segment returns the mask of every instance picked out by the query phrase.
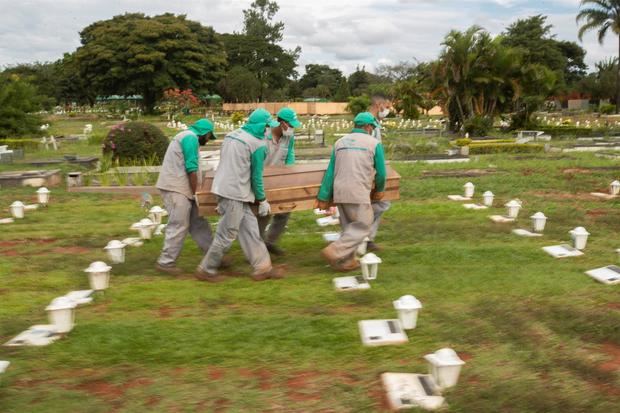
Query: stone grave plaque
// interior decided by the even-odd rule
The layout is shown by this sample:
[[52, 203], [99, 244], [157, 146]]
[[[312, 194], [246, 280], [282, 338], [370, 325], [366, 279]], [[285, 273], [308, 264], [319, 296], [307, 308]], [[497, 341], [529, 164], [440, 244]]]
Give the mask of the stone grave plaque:
[[75, 290], [77, 291], [72, 291], [65, 295], [65, 297], [75, 302], [79, 305], [87, 304], [93, 301], [93, 296], [94, 290]]
[[519, 236], [528, 237], [541, 237], [542, 235], [543, 234], [531, 232], [527, 230], [523, 229], [513, 229], [512, 232], [513, 233]]
[[449, 199], [453, 201], [471, 201], [472, 198], [465, 197], [460, 195], [449, 195], [448, 198]]
[[363, 290], [367, 290], [371, 288], [369, 283], [361, 276], [346, 276], [344, 277], [338, 277], [333, 279], [334, 288], [338, 291], [348, 291]]
[[445, 400], [430, 375], [399, 373], [383, 373], [381, 376], [383, 387], [387, 394], [387, 400], [392, 410], [402, 410], [414, 408], [422, 408], [428, 410], [435, 410], [445, 406]]
[[559, 258], [574, 257], [583, 255], [584, 253], [577, 249], [567, 244], [561, 244], [563, 245], [550, 246], [541, 248], [547, 253], [555, 258]]
[[586, 272], [587, 275], [600, 282], [608, 285], [619, 284], [620, 282], [620, 267], [615, 265], [610, 265], [605, 267], [594, 269]]
[[35, 325], [15, 337], [3, 345], [8, 346], [45, 346], [50, 344], [60, 338], [60, 333], [57, 332], [57, 328], [53, 325]]
[[508, 217], [499, 215], [493, 215], [488, 217], [494, 222], [497, 223], [510, 223], [515, 221], [515, 219], [513, 218]]
[[401, 325], [400, 321], [397, 319], [390, 319], [388, 320], [363, 320], [358, 323], [362, 343], [366, 346], [374, 346], [393, 345], [404, 344], [408, 342], [408, 338]]
[[488, 209], [488, 207], [484, 205], [477, 204], [471, 203], [466, 203], [468, 204], [463, 204], [463, 207], [467, 209], [477, 210], [481, 210]]

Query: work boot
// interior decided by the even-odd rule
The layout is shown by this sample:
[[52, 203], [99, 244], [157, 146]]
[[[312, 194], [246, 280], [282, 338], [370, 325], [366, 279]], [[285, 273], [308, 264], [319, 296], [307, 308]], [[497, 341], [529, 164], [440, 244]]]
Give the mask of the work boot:
[[382, 248], [378, 245], [372, 241], [368, 241], [366, 245], [366, 248], [368, 252], [377, 252], [382, 250]]
[[268, 279], [280, 279], [284, 277], [283, 270], [280, 268], [273, 268], [266, 271], [262, 270], [255, 271], [251, 274], [251, 278], [255, 281], [264, 281]]
[[360, 268], [360, 264], [359, 261], [358, 261], [351, 257], [351, 258], [341, 261], [331, 266], [336, 270], [342, 272], [346, 272], [353, 271], [359, 268]]
[[330, 245], [326, 247], [321, 250], [321, 256], [332, 266], [336, 264], [340, 259], [335, 253], [331, 247], [332, 245], [331, 243]]
[[204, 270], [199, 266], [196, 270], [195, 275], [196, 278], [201, 281], [205, 281], [214, 283], [224, 281], [225, 277], [215, 274], [210, 273]]
[[164, 272], [173, 275], [180, 275], [183, 271], [174, 264], [169, 265], [165, 265], [157, 263], [156, 265], [156, 269], [161, 272]]
[[279, 247], [275, 244], [266, 242], [265, 244], [268, 251], [272, 254], [277, 256], [281, 256], [285, 255], [285, 251], [281, 248]]

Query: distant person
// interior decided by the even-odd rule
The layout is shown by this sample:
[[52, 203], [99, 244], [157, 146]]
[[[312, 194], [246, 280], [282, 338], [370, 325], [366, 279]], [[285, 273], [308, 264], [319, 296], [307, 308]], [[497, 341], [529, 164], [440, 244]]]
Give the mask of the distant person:
[[[295, 143], [294, 130], [301, 126], [296, 113], [293, 109], [286, 107], [277, 112], [277, 119], [279, 126], [268, 129], [266, 140], [268, 152], [265, 162], [265, 166], [282, 166], [295, 164], [295, 154], [294, 149]], [[261, 235], [269, 252], [275, 255], [283, 255], [284, 251], [276, 243], [284, 232], [290, 216], [290, 212], [263, 216], [258, 218], [259, 227]], [[269, 230], [265, 232], [267, 225], [269, 225]]]
[[[382, 136], [380, 122], [388, 116], [390, 112], [390, 104], [385, 95], [379, 94], [374, 94], [371, 98], [371, 104], [368, 110], [375, 118], [380, 125], [374, 129], [373, 136], [380, 142], [382, 142]], [[368, 251], [377, 251], [381, 249], [375, 242], [382, 216], [389, 209], [391, 205], [390, 201], [377, 200], [372, 202], [373, 216], [373, 223], [371, 228], [371, 232], [369, 236], [370, 241], [367, 244]]]
[[263, 173], [264, 163], [267, 156], [267, 145], [265, 139], [266, 128], [279, 126], [278, 122], [272, 119], [270, 114], [264, 109], [258, 109], [251, 113], [245, 125], [225, 136], [221, 149], [220, 160], [213, 182], [211, 191], [218, 199], [217, 212], [221, 215], [215, 237], [207, 253], [197, 268], [196, 276], [199, 280], [211, 282], [223, 281], [223, 277], [216, 273], [225, 254], [237, 237], [245, 256], [253, 268], [252, 278], [256, 281], [262, 281], [271, 278], [280, 278], [279, 272], [273, 269], [269, 254], [260, 234], [257, 219], [250, 206], [257, 202], [259, 216], [263, 217], [270, 214], [270, 205], [266, 198], [263, 183]]
[[367, 111], [357, 115], [354, 120], [354, 129], [335, 143], [327, 170], [324, 176], [317, 198], [316, 207], [326, 210], [332, 202], [338, 207], [342, 229], [340, 238], [322, 250], [321, 254], [335, 270], [348, 271], [357, 269], [359, 265], [354, 255], [357, 248], [371, 232], [373, 221], [372, 201], [382, 200], [384, 194], [386, 179], [386, 171], [383, 147], [381, 143], [371, 135], [379, 125], [374, 116]]
[[205, 145], [207, 141], [215, 139], [213, 123], [203, 117], [186, 130], [179, 133], [172, 139], [166, 151], [156, 186], [160, 191], [165, 207], [169, 214], [165, 234], [164, 246], [157, 262], [157, 270], [173, 274], [182, 272], [176, 265], [176, 261], [180, 254], [188, 232], [201, 249], [206, 253], [212, 243], [212, 234], [208, 222], [199, 215], [198, 207], [195, 201], [195, 195], [199, 180], [199, 146]]

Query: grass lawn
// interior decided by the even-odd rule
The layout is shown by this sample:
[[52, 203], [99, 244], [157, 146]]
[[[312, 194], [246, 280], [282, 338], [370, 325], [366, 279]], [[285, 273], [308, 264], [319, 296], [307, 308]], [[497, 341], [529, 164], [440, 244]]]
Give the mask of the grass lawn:
[[[287, 279], [257, 283], [245, 275], [250, 271], [237, 244], [232, 249], [235, 276], [218, 285], [196, 282], [191, 274], [202, 256], [189, 239], [178, 263], [188, 274], [179, 278], [158, 274], [153, 267], [163, 241], [160, 236], [139, 248], [127, 247], [127, 263], [113, 266], [111, 288], [77, 311], [76, 327], [68, 336], [45, 348], [0, 348], [0, 358], [13, 363], [0, 380], [0, 412], [369, 412], [386, 411], [379, 377], [382, 372], [427, 372], [423, 356], [445, 346], [453, 347], [466, 362], [458, 385], [445, 393], [451, 412], [616, 412], [620, 393], [620, 294], [617, 286], [599, 285], [582, 273], [586, 270], [619, 262], [615, 249], [620, 247], [620, 201], [599, 201], [586, 194], [601, 189], [620, 176], [618, 161], [598, 159], [591, 154], [572, 154], [568, 157], [545, 155], [518, 160], [512, 155], [475, 158], [470, 164], [451, 165], [393, 164], [402, 175], [401, 198], [385, 216], [378, 241], [384, 248], [378, 279], [366, 293], [335, 293], [331, 283], [335, 274], [320, 260], [321, 232], [311, 212], [294, 213], [282, 242], [288, 256], [274, 261], [287, 267]], [[31, 325], [46, 323], [45, 307], [54, 297], [89, 286], [84, 270], [94, 260], [106, 260], [102, 247], [110, 240], [134, 236], [127, 227], [145, 216], [135, 196], [73, 194], [54, 187], [49, 208], [28, 213], [24, 220], [0, 228], [0, 341], [4, 342]], [[417, 328], [409, 333], [409, 345], [365, 349], [357, 332], [357, 320], [395, 317], [391, 301], [405, 294], [414, 294], [423, 304]], [[498, 207], [514, 197], [525, 203], [517, 224], [493, 224], [486, 216], [504, 212], [503, 207], [487, 211], [470, 211], [445, 196], [458, 193], [469, 179], [475, 184], [478, 198], [486, 190], [494, 191]], [[540, 248], [569, 240], [569, 229], [584, 225], [591, 233], [585, 256], [555, 261]], [[509, 233], [513, 227], [530, 228], [529, 216], [540, 210], [549, 217], [545, 237], [525, 240]], [[422, 171], [481, 168], [496, 167], [498, 172], [478, 178], [423, 178]], [[14, 200], [34, 202], [34, 189], [0, 189], [1, 218]]]

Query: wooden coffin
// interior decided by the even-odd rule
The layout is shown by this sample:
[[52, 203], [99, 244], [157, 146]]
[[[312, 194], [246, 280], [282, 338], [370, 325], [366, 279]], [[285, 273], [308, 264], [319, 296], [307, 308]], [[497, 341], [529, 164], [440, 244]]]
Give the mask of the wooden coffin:
[[[302, 164], [284, 167], [266, 167], [264, 171], [264, 183], [267, 199], [271, 205], [272, 213], [312, 210], [328, 163], [317, 163], [315, 164]], [[197, 193], [197, 197], [201, 215], [216, 215], [215, 209], [217, 205], [216, 196], [210, 192], [215, 171], [207, 172]], [[387, 180], [384, 200], [399, 200], [399, 191], [400, 175], [388, 165], [387, 170]]]

